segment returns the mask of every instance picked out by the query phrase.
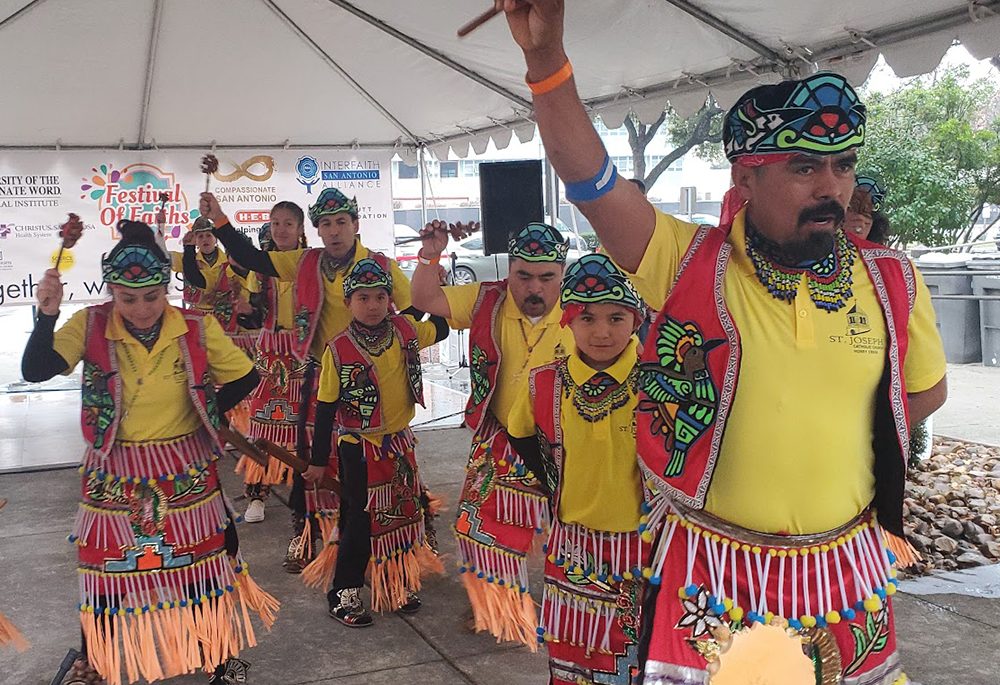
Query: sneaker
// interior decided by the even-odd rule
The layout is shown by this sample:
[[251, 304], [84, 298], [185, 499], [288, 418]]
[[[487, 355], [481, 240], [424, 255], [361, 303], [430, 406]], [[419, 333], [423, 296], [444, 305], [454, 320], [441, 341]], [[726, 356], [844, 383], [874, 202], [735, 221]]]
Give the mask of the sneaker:
[[422, 605], [422, 603], [419, 597], [415, 592], [407, 591], [407, 601], [398, 607], [398, 612], [407, 615], [417, 614]]
[[85, 657], [80, 657], [74, 661], [70, 670], [65, 679], [61, 681], [62, 685], [106, 685], [106, 682], [89, 663]]
[[247, 672], [250, 666], [248, 662], [235, 658], [230, 658], [217, 671], [210, 680], [208, 685], [241, 685], [247, 683]]
[[244, 520], [249, 523], [256, 523], [264, 521], [265, 517], [265, 506], [263, 500], [259, 499], [252, 499], [244, 515]]
[[329, 615], [343, 624], [350, 627], [366, 627], [372, 625], [373, 619], [365, 608], [360, 595], [360, 588], [348, 588], [336, 591], [338, 604], [330, 606]]
[[297, 535], [290, 540], [284, 561], [282, 565], [285, 571], [292, 574], [300, 574], [311, 561], [311, 553], [301, 557], [302, 535]]

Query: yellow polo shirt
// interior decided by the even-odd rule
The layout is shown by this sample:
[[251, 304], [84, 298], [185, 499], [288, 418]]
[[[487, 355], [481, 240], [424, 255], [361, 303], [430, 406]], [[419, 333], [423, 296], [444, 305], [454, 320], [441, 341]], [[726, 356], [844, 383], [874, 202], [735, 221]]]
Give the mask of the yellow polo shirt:
[[[537, 322], [533, 324], [518, 308], [509, 290], [502, 304], [497, 323], [499, 329], [497, 336], [502, 356], [497, 382], [497, 387], [491, 400], [489, 409], [502, 425], [507, 426], [507, 416], [523, 388], [527, 387], [528, 377], [531, 369], [550, 363], [557, 357], [566, 356], [574, 346], [571, 330], [560, 326], [562, 311], [558, 304]], [[473, 308], [479, 296], [481, 283], [473, 283], [465, 285], [444, 287], [443, 290], [448, 300], [451, 316], [448, 322], [451, 328], [457, 330], [471, 328]]]
[[[165, 310], [161, 334], [150, 351], [127, 331], [119, 314], [114, 311], [108, 322], [105, 337], [115, 342], [118, 367], [122, 382], [122, 417], [115, 440], [123, 442], [162, 440], [186, 435], [198, 429], [201, 421], [188, 393], [187, 376], [178, 339], [186, 333], [187, 327], [181, 310], [168, 305]], [[244, 353], [230, 341], [217, 321], [212, 316], [204, 316], [209, 371], [215, 384], [222, 385], [242, 378], [253, 369], [253, 364]], [[83, 358], [86, 343], [87, 309], [76, 312], [55, 334], [53, 347], [69, 365], [68, 375]]]
[[[206, 281], [206, 287], [200, 290], [204, 292], [211, 292], [216, 288], [222, 272], [222, 265], [227, 263], [224, 251], [219, 247], [217, 251], [218, 255], [214, 264], [209, 264], [200, 251], [196, 251], [196, 260], [199, 269]], [[171, 252], [172, 270], [178, 273], [183, 273], [183, 253], [177, 252]], [[209, 312], [214, 309], [208, 302], [202, 302], [198, 304], [189, 304], [191, 308]], [[235, 276], [235, 272], [230, 271], [230, 277]]]
[[[398, 339], [394, 337], [393, 344], [380, 355], [372, 357], [378, 381], [384, 428], [378, 432], [361, 436], [377, 444], [381, 443], [380, 437], [404, 430], [415, 416], [415, 403], [410, 392], [404, 353]], [[330, 349], [327, 345], [322, 358], [320, 379], [316, 398], [323, 402], [336, 402], [340, 396], [340, 383], [339, 372]], [[418, 346], [422, 350], [436, 343], [436, 326], [431, 322], [417, 322], [412, 317], [405, 315], [416, 328]]]
[[[636, 395], [631, 392], [627, 402], [599, 421], [591, 422], [581, 417], [570, 398], [564, 392], [560, 412], [564, 457], [558, 515], [561, 521], [607, 532], [633, 532], [638, 529], [642, 502], [641, 475], [636, 461], [635, 430]], [[512, 437], [523, 438], [537, 435], [533, 399], [526, 385], [508, 415], [508, 432]], [[604, 371], [620, 383], [625, 383], [637, 360], [637, 340], [634, 336], [629, 344], [612, 366]], [[568, 358], [568, 370], [574, 384], [581, 386], [598, 373], [582, 360], [575, 348]]]
[[[845, 308], [833, 313], [820, 310], [812, 303], [804, 277], [792, 304], [773, 298], [758, 280], [746, 251], [743, 211], [737, 216], [728, 240], [734, 247], [723, 285], [725, 301], [741, 334], [742, 355], [738, 386], [706, 504], [707, 511], [743, 527], [767, 533], [807, 534], [827, 531], [845, 523], [866, 508], [874, 497], [873, 420], [877, 388], [884, 368], [887, 336], [882, 310], [862, 259], [856, 256], [852, 270], [853, 296]], [[698, 227], [658, 212], [656, 229], [633, 281], [649, 305], [661, 310], [677, 269]], [[917, 298], [908, 323], [909, 344], [904, 370], [908, 392], [915, 393], [930, 389], [945, 376], [946, 365], [928, 290], [916, 270]]]
[[[312, 342], [310, 351], [317, 359], [322, 357], [328, 341], [344, 330], [353, 318], [344, 301], [343, 282], [344, 272], [338, 272], [334, 281], [323, 278], [324, 290], [324, 300], [316, 333]], [[294, 250], [268, 253], [281, 281], [295, 282], [298, 276], [299, 264], [302, 254], [309, 248]], [[394, 307], [398, 313], [411, 306], [410, 282], [394, 260], [390, 259], [393, 288], [392, 298]], [[355, 257], [351, 267], [362, 259], [369, 257], [370, 251], [356, 239]]]

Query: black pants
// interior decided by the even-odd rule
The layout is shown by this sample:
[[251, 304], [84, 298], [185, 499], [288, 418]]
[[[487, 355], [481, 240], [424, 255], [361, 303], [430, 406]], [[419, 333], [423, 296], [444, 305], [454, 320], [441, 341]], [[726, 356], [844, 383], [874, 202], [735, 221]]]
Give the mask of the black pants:
[[332, 590], [327, 597], [332, 607], [337, 604], [336, 592], [342, 589], [362, 587], [371, 554], [371, 518], [366, 508], [368, 496], [368, 473], [361, 444], [341, 442], [339, 446], [339, 478], [342, 490], [339, 527], [340, 531], [339, 548]]

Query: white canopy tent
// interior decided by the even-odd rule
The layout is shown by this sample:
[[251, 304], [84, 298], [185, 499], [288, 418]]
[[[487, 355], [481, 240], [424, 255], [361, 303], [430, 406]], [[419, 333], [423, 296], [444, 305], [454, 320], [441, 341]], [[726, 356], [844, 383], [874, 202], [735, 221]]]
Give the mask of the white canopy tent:
[[[325, 147], [394, 148], [409, 161], [422, 146], [443, 157], [450, 147], [458, 156], [484, 151], [489, 140], [504, 148], [514, 134], [526, 140], [533, 132], [530, 94], [523, 81], [523, 60], [500, 17], [463, 40], [456, 37], [457, 27], [488, 7], [488, 0], [211, 0], [0, 0], [0, 89], [6, 105], [0, 109], [0, 148], [90, 148]], [[841, 0], [834, 2], [791, 0], [568, 0], [566, 40], [582, 97], [613, 128], [632, 110], [644, 121], [653, 122], [668, 102], [681, 116], [697, 111], [710, 91], [723, 107], [752, 85], [818, 69], [837, 69], [856, 83], [864, 80], [881, 52], [900, 77], [931, 71], [956, 39], [979, 59], [1000, 54], [1000, 0]]]

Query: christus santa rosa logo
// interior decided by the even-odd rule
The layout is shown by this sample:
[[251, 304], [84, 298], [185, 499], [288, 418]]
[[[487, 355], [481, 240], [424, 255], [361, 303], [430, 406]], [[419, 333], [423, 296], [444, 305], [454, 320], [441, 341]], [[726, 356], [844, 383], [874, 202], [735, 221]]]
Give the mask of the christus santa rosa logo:
[[[162, 201], [166, 217], [167, 237], [179, 237], [180, 227], [190, 224], [199, 214], [198, 208], [189, 206], [188, 199], [174, 175], [150, 164], [141, 163], [128, 166], [121, 170], [114, 169], [111, 163], [92, 168], [92, 176], [82, 178], [81, 199], [93, 199], [98, 203], [100, 225], [111, 228], [114, 238], [114, 228], [118, 221], [125, 219], [155, 225], [157, 213]], [[160, 198], [165, 194], [165, 201]]]

